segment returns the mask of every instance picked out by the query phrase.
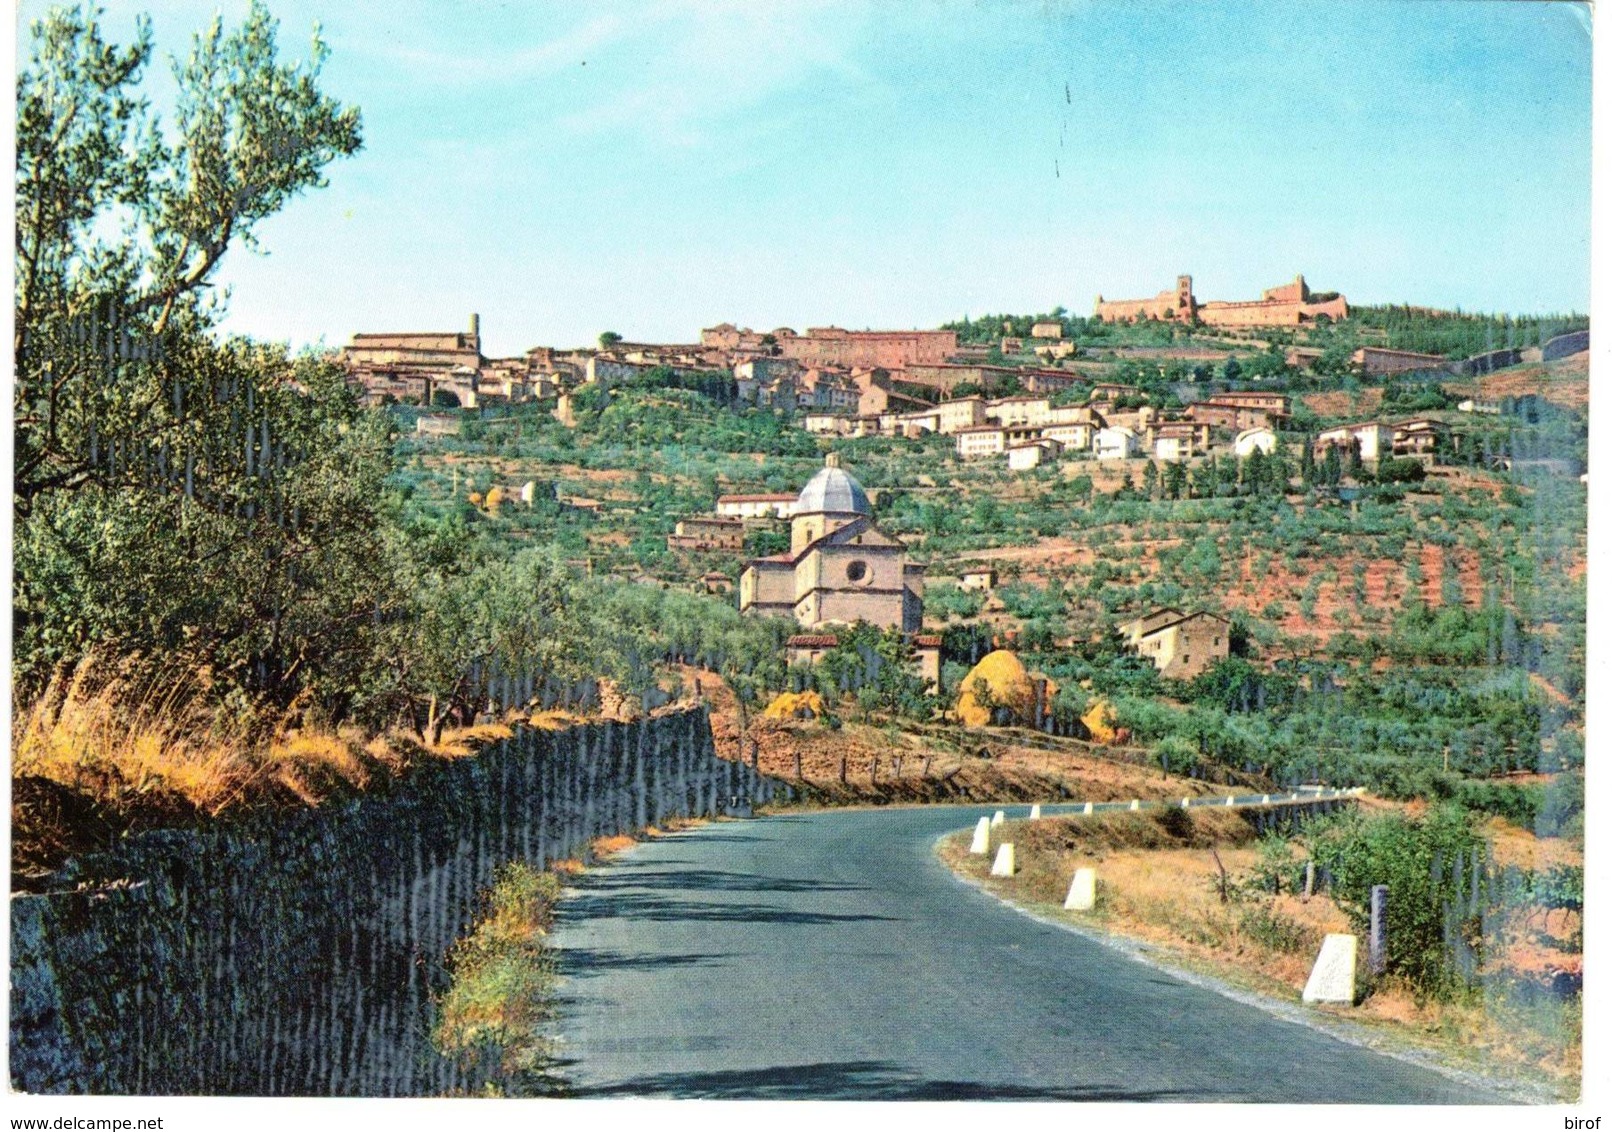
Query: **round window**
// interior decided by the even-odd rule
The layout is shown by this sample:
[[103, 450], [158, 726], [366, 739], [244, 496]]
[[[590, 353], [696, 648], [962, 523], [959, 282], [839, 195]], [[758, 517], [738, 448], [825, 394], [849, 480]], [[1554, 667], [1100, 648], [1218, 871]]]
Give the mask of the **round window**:
[[867, 563], [861, 560], [854, 560], [846, 566], [846, 578], [853, 583], [863, 583], [868, 580], [869, 574]]

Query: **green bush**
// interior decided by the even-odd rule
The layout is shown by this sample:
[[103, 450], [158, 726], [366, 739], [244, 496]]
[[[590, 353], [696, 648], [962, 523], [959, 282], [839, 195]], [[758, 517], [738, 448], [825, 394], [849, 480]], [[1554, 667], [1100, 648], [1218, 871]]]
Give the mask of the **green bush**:
[[1386, 973], [1402, 976], [1421, 993], [1444, 1000], [1464, 988], [1463, 972], [1453, 953], [1463, 943], [1476, 954], [1481, 946], [1481, 918], [1463, 886], [1471, 860], [1483, 850], [1465, 810], [1446, 804], [1417, 820], [1394, 814], [1364, 815], [1354, 812], [1311, 830], [1311, 852], [1318, 866], [1329, 874], [1333, 896], [1359, 934], [1369, 932], [1371, 889], [1378, 884], [1388, 886]]

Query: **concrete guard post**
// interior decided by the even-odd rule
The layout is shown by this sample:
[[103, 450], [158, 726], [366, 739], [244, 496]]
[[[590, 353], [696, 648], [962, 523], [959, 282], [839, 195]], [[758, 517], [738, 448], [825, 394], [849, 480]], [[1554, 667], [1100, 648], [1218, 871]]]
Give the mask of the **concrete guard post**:
[[1190, 797], [1184, 797], [1181, 801], [1181, 808], [1186, 809], [1190, 808]]
[[1235, 806], [1235, 795], [1228, 795], [1226, 799], [1225, 805], [1229, 807]]
[[1353, 1004], [1355, 997], [1355, 984], [1358, 943], [1352, 934], [1329, 933], [1324, 940], [1316, 961], [1302, 994], [1302, 1001], [1308, 1003], [1332, 1003]]
[[1002, 824], [1005, 820], [1005, 813], [1001, 809], [995, 812], [990, 820], [990, 824], [993, 828]]
[[1094, 812], [1094, 804], [1089, 801], [1084, 804], [1083, 813], [1085, 815], [1092, 815]]
[[969, 852], [974, 855], [983, 855], [989, 853], [989, 843], [991, 823], [989, 818], [981, 816], [976, 824]]
[[1369, 968], [1373, 976], [1380, 976], [1387, 968], [1387, 905], [1389, 890], [1388, 885], [1373, 885], [1370, 891], [1370, 910], [1368, 956]]
[[1095, 868], [1083, 867], [1076, 870], [1063, 906], [1065, 910], [1090, 911], [1095, 907]]
[[1128, 808], [1133, 811], [1140, 811], [1140, 799], [1133, 799]]
[[1015, 874], [1015, 855], [1013, 843], [1004, 843], [998, 849], [991, 871], [991, 876], [1010, 877]]
[[1041, 809], [1039, 804], [1032, 804], [1029, 815], [1030, 820], [1038, 820], [1041, 816]]

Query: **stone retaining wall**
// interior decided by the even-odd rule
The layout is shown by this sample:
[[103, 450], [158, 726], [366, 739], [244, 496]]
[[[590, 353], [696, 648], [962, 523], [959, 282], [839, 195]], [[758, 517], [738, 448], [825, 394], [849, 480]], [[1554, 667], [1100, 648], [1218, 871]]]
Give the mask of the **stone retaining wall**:
[[789, 788], [715, 755], [708, 717], [702, 708], [630, 724], [596, 724], [562, 732], [524, 731], [472, 758], [431, 764], [356, 800], [315, 810], [132, 837], [113, 852], [72, 862], [42, 895], [16, 896], [11, 903], [12, 980], [10, 1073], [13, 1089], [37, 1093], [416, 1096], [475, 1089], [471, 1074], [435, 1054], [430, 1041], [434, 999], [446, 986], [442, 957], [474, 920], [479, 896], [502, 864], [516, 858], [542, 865], [583, 854], [592, 838], [636, 831], [667, 818], [721, 814], [733, 796], [760, 803]]

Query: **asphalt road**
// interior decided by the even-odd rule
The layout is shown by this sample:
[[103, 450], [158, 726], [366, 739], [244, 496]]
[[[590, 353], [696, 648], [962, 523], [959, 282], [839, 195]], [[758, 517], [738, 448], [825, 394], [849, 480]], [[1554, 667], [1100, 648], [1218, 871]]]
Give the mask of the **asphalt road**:
[[576, 1095], [800, 1099], [999, 1099], [1186, 1102], [1477, 1103], [1496, 1100], [1429, 1070], [1383, 1056], [1167, 975], [1087, 938], [1028, 918], [954, 878], [933, 856], [933, 841], [997, 806], [827, 811], [714, 824], [636, 846], [578, 878], [577, 892], [563, 901], [553, 941], [560, 950], [560, 1072]]

